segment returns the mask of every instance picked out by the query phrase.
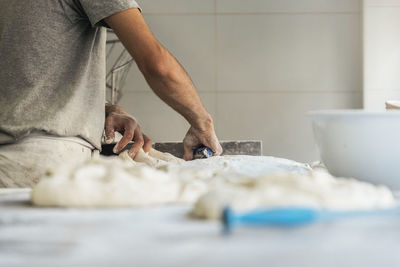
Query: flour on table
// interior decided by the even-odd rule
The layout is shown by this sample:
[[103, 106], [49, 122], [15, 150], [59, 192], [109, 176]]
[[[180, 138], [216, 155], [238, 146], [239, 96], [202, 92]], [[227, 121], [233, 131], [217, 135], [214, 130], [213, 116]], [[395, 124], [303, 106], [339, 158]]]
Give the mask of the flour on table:
[[395, 202], [390, 190], [382, 186], [376, 186], [351, 179], [335, 178], [324, 172], [315, 172], [307, 165], [284, 159], [269, 157], [241, 156], [221, 156], [186, 162], [171, 155], [153, 150], [148, 153], [140, 150], [133, 161], [125, 151], [118, 157], [102, 157], [85, 162], [77, 166], [66, 166], [41, 179], [32, 192], [32, 201], [35, 205], [44, 206], [79, 207], [113, 207], [158, 205], [178, 203], [194, 204], [193, 215], [209, 219], [216, 219], [220, 217], [222, 208], [227, 205], [238, 211], [244, 211], [262, 207], [301, 206], [342, 210], [384, 208], [393, 206]]

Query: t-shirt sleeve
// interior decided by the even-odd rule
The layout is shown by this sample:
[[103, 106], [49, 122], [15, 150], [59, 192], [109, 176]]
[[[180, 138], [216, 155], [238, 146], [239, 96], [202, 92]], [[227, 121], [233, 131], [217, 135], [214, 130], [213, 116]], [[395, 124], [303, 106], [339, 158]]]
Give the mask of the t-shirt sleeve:
[[98, 26], [104, 26], [108, 27], [106, 23], [103, 20], [108, 17], [115, 14], [128, 9], [133, 8], [138, 8], [141, 12], [141, 8], [135, 0], [79, 0], [84, 11], [88, 17], [93, 27]]

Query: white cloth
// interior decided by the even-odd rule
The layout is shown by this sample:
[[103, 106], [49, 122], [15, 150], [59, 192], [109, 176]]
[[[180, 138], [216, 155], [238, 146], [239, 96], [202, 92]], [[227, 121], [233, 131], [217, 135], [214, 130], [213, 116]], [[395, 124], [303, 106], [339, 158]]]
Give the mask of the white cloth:
[[93, 146], [89, 143], [78, 137], [60, 137], [48, 135], [41, 133], [34, 133], [16, 143], [3, 145], [0, 145], [0, 188], [14, 188], [31, 187], [36, 184], [41, 176], [45, 174], [47, 170], [55, 167], [60, 164], [70, 163], [72, 164], [84, 161], [91, 158], [95, 151]]

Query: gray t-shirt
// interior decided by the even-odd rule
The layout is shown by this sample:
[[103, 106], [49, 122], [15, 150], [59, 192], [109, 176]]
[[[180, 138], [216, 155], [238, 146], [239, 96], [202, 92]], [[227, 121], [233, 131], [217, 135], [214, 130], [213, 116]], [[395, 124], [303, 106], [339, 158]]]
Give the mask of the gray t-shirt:
[[101, 138], [104, 126], [105, 100], [105, 57], [106, 35], [105, 24], [103, 19], [121, 11], [131, 8], [139, 8], [138, 4], [133, 0], [0, 0], [0, 143], [11, 143], [27, 135], [33, 131], [41, 131], [60, 136], [78, 136], [88, 141], [98, 149], [101, 145]]

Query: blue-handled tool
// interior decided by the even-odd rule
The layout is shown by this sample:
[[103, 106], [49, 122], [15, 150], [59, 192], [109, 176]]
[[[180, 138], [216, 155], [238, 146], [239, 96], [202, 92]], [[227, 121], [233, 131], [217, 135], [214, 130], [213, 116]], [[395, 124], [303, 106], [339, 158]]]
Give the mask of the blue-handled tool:
[[222, 220], [225, 232], [229, 232], [233, 227], [238, 225], [259, 226], [277, 226], [292, 227], [306, 225], [318, 221], [326, 221], [350, 217], [363, 216], [392, 215], [400, 214], [398, 209], [389, 209], [369, 211], [339, 211], [319, 210], [307, 208], [299, 208], [295, 207], [260, 210], [242, 214], [236, 214], [228, 207], [223, 210]]
[[193, 152], [193, 158], [196, 159], [203, 159], [208, 158], [213, 156], [213, 153], [211, 149], [207, 147], [203, 146], [196, 148]]

